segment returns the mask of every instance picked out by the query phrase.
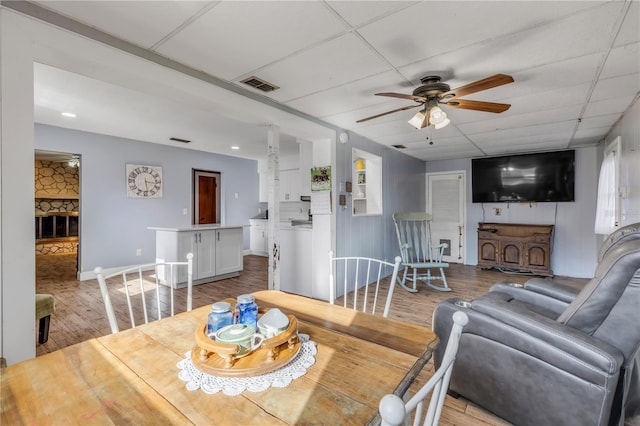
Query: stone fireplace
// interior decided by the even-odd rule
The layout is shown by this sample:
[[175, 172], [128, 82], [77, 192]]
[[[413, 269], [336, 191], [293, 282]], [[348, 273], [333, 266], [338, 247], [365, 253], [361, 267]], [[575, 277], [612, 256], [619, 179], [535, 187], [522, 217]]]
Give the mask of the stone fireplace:
[[79, 179], [78, 165], [70, 165], [66, 162], [59, 162], [40, 160], [35, 160], [35, 218], [36, 254], [46, 254], [76, 253], [78, 244], [79, 220], [79, 201], [78, 197]]

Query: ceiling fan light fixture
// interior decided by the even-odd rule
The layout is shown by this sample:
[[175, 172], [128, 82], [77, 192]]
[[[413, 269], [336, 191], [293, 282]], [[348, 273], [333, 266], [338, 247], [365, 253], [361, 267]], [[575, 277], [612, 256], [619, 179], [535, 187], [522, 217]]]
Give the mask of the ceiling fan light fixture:
[[435, 106], [430, 109], [429, 115], [430, 117], [430, 123], [436, 125], [443, 122], [448, 119], [447, 118], [447, 114], [440, 108], [441, 107]]
[[419, 130], [427, 126], [428, 124], [428, 117], [425, 112], [427, 111], [419, 111], [407, 122], [414, 127]]
[[450, 119], [448, 119], [445, 115], [445, 120], [440, 123], [434, 125], [435, 129], [441, 129], [448, 125], [450, 123]]

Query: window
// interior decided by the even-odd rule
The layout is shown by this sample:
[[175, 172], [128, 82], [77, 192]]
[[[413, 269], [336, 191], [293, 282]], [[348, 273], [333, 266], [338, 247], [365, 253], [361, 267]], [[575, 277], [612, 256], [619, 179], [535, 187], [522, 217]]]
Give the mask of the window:
[[598, 186], [596, 209], [595, 232], [597, 234], [608, 235], [620, 226], [620, 193], [619, 189], [620, 161], [620, 152], [621, 140], [618, 136], [614, 141], [605, 148], [604, 157], [600, 171]]

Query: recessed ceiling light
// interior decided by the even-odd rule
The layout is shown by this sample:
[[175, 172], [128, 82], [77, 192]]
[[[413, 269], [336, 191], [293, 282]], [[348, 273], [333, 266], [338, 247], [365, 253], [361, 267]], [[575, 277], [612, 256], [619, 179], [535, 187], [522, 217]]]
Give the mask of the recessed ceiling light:
[[62, 112], [61, 115], [66, 117], [75, 118], [76, 116], [76, 114], [71, 112]]
[[241, 148], [238, 146], [231, 146], [231, 149], [234, 150], [238, 150]]

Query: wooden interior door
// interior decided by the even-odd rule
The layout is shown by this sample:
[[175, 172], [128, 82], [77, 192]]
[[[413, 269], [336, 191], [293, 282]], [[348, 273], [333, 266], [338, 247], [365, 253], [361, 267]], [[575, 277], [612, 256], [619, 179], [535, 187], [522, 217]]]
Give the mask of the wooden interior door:
[[216, 223], [216, 208], [215, 189], [217, 185], [217, 181], [216, 177], [204, 176], [201, 175], [197, 177], [199, 181], [198, 186], [199, 190], [198, 195], [199, 200], [198, 211], [198, 224], [205, 224]]
[[219, 200], [220, 174], [216, 172], [210, 172], [194, 170], [194, 224], [211, 224], [220, 222], [219, 211]]

